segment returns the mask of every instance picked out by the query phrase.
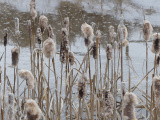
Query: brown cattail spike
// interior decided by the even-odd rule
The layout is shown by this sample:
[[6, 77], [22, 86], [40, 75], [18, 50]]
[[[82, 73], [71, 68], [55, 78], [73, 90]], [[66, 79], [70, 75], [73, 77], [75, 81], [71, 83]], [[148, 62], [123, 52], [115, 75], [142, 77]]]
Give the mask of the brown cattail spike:
[[159, 67], [160, 59], [160, 53], [156, 58], [156, 67], [158, 68]]
[[6, 27], [4, 30], [4, 46], [8, 45], [7, 44], [8, 38], [8, 29]]
[[65, 43], [61, 42], [60, 49], [60, 59], [61, 63], [66, 63], [66, 54], [64, 46], [64, 44]]
[[37, 35], [38, 44], [41, 44], [42, 40], [42, 36], [41, 29], [39, 28], [37, 28], [37, 32], [36, 37]]
[[143, 36], [146, 41], [148, 41], [150, 39], [153, 29], [153, 28], [149, 21], [148, 20], [144, 20], [143, 23]]
[[13, 67], [17, 67], [19, 60], [19, 48], [17, 47], [15, 47], [11, 49], [12, 57], [12, 65]]
[[73, 65], [74, 63], [74, 58], [75, 60], [74, 56], [74, 53], [73, 52], [69, 52], [69, 61], [70, 65]]
[[129, 92], [131, 93], [127, 92], [126, 92], [124, 96], [123, 112], [123, 116], [124, 116], [123, 120], [138, 120], [136, 119], [135, 110], [135, 106], [137, 103], [137, 96], [133, 93]]
[[153, 42], [151, 51], [156, 54], [160, 53], [160, 33], [154, 33], [152, 36]]
[[92, 27], [86, 23], [84, 23], [83, 25], [82, 23], [81, 29], [83, 37], [84, 37], [85, 43], [86, 46], [89, 47], [93, 41], [94, 34], [93, 31]]
[[110, 60], [112, 59], [112, 45], [111, 44], [107, 44], [106, 52], [107, 56], [107, 59]]
[[93, 58], [96, 59], [97, 59], [97, 50], [96, 41], [94, 41], [93, 48]]
[[41, 30], [42, 34], [47, 27], [48, 25], [48, 18], [46, 16], [42, 15], [41, 15], [39, 19], [39, 23]]
[[40, 120], [41, 119], [43, 115], [42, 116], [42, 112], [35, 100], [30, 99], [26, 101], [25, 106], [25, 111], [27, 114], [27, 116], [28, 120]]
[[110, 91], [105, 90], [104, 92], [103, 90], [104, 94], [103, 106], [104, 108], [104, 113], [101, 114], [103, 115], [107, 118], [110, 118], [111, 117], [113, 113], [114, 101], [114, 100], [113, 96]]
[[78, 85], [78, 95], [79, 99], [83, 99], [84, 98], [86, 94], [86, 90], [87, 84], [86, 85], [87, 81], [87, 75], [85, 73], [79, 78]]
[[53, 39], [54, 39], [53, 27], [52, 29], [51, 25], [50, 24], [47, 28], [48, 36], [49, 37]]
[[46, 58], [53, 58], [54, 55], [56, 50], [55, 47], [55, 43], [54, 45], [53, 39], [49, 38], [43, 42], [43, 52]]

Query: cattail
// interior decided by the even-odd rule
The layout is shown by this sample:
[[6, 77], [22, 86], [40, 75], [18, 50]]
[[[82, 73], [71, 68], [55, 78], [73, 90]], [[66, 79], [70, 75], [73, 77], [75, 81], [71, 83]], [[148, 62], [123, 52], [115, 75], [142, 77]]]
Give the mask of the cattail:
[[156, 58], [156, 68], [160, 67], [159, 66], [160, 58], [160, 53]]
[[47, 28], [48, 24], [48, 18], [46, 16], [42, 15], [41, 15], [39, 19], [40, 29], [41, 27], [41, 32], [45, 32], [43, 31]]
[[113, 94], [112, 96], [111, 92], [106, 90], [105, 92], [104, 90], [104, 99], [103, 103], [104, 113], [101, 114], [103, 115], [107, 118], [110, 118], [111, 117], [113, 113], [114, 101]]
[[19, 18], [15, 18], [15, 35], [18, 36], [20, 35], [19, 26]]
[[112, 45], [111, 44], [107, 44], [106, 52], [107, 56], [107, 59], [110, 60], [112, 59]]
[[51, 25], [50, 24], [47, 28], [48, 36], [49, 37], [53, 39], [54, 39], [53, 27], [52, 29]]
[[35, 0], [31, 0], [30, 3], [30, 13], [32, 17], [33, 20], [35, 20], [36, 16], [37, 18], [36, 5]]
[[17, 67], [19, 60], [19, 48], [17, 47], [15, 47], [11, 49], [12, 57], [12, 65], [13, 67]]
[[60, 59], [61, 63], [66, 63], [66, 54], [63, 42], [61, 42], [60, 49]]
[[98, 30], [96, 32], [96, 39], [100, 40], [99, 41], [99, 44], [101, 44], [101, 39], [102, 37], [101, 32], [102, 31]]
[[94, 35], [92, 27], [86, 23], [84, 23], [85, 24], [82, 24], [81, 29], [85, 42], [85, 44], [88, 48], [90, 46], [93, 40]]
[[26, 83], [29, 89], [34, 89], [34, 84], [35, 82], [33, 74], [28, 70], [19, 70], [19, 76], [27, 81], [26, 82]]
[[150, 39], [153, 29], [153, 28], [149, 21], [148, 20], [144, 20], [143, 23], [143, 36], [146, 41]]
[[54, 54], [56, 49], [55, 50], [55, 45], [53, 41], [53, 39], [49, 38], [43, 42], [43, 52], [46, 58], [53, 58]]
[[79, 78], [78, 85], [78, 92], [79, 94], [78, 95], [79, 99], [83, 99], [84, 98], [86, 94], [86, 90], [87, 84], [86, 85], [87, 81], [87, 76], [85, 72], [84, 74], [81, 74], [83, 75]]
[[9, 93], [8, 96], [8, 109], [7, 116], [7, 120], [15, 120], [14, 111], [14, 94], [13, 93]]
[[156, 98], [155, 103], [157, 108], [160, 110], [160, 77], [159, 76], [155, 76], [152, 81], [153, 86], [153, 90]]
[[123, 103], [124, 101], [123, 108], [123, 116], [124, 116], [123, 120], [138, 120], [136, 119], [135, 110], [135, 106], [137, 103], [137, 97], [134, 93], [130, 92], [131, 93], [127, 92], [126, 92], [124, 96], [124, 100]]
[[35, 0], [31, 0], [30, 3], [30, 11], [33, 7], [33, 9], [36, 9], [36, 5]]
[[[127, 40], [128, 34], [128, 33], [127, 29], [125, 25], [123, 25], [123, 41], [126, 40]], [[121, 25], [118, 25], [117, 35], [120, 39], [121, 29]]]
[[4, 30], [4, 46], [8, 45], [7, 44], [8, 38], [8, 29], [6, 27]]
[[69, 52], [69, 62], [72, 66], [74, 63], [74, 58], [75, 60], [74, 56], [74, 53], [73, 52]]
[[96, 41], [94, 41], [93, 46], [93, 58], [96, 59], [97, 59], [98, 54], [97, 56], [97, 50]]
[[27, 114], [27, 116], [28, 120], [40, 120], [41, 119], [43, 115], [42, 116], [42, 112], [35, 100], [31, 99], [28, 99], [25, 104], [25, 111]]
[[31, 34], [31, 20], [27, 20], [27, 25], [28, 33]]
[[111, 24], [109, 27], [109, 38], [111, 43], [113, 43], [114, 38], [113, 37], [114, 32], [114, 28]]
[[152, 36], [153, 42], [151, 50], [153, 53], [158, 54], [160, 51], [160, 33], [154, 33]]
[[65, 17], [64, 20], [63, 24], [64, 23], [63, 27], [64, 25], [64, 29], [65, 27], [69, 33], [69, 17]]
[[37, 28], [37, 32], [36, 37], [37, 35], [38, 44], [41, 44], [42, 39], [42, 35], [41, 30], [40, 28]]
[[69, 42], [68, 38], [69, 32], [68, 34], [67, 28], [62, 28], [62, 38], [64, 45], [64, 49], [67, 50], [69, 49]]

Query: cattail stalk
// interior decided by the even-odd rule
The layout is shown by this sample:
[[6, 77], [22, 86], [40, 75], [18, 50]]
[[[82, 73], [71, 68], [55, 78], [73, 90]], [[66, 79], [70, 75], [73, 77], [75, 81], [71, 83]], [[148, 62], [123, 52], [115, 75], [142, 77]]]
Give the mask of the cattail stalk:
[[0, 67], [0, 120], [2, 120], [1, 114], [2, 102], [2, 85], [1, 76], [2, 72], [1, 69], [1, 65]]
[[14, 94], [13, 93], [9, 93], [8, 96], [8, 109], [7, 116], [7, 120], [14, 120], [15, 119], [14, 112]]

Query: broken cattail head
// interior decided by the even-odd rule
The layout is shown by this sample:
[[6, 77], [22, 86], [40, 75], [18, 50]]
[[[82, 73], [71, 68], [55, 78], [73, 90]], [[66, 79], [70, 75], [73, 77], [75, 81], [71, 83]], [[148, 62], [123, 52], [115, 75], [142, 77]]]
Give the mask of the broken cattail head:
[[160, 53], [160, 33], [154, 33], [152, 36], [153, 42], [152, 46], [151, 51], [156, 54]]
[[27, 25], [28, 33], [31, 34], [31, 20], [27, 20]]
[[126, 92], [124, 96], [124, 103], [122, 107], [123, 107], [123, 114], [124, 118], [122, 119], [127, 120], [129, 119], [130, 120], [138, 120], [136, 119], [135, 110], [135, 106], [137, 103], [137, 97], [134, 93], [130, 92], [131, 93], [127, 92]]
[[34, 84], [35, 82], [33, 74], [28, 70], [19, 70], [19, 76], [27, 81], [26, 82], [26, 83], [28, 87], [28, 89], [34, 89]]
[[25, 104], [25, 111], [27, 114], [27, 116], [28, 120], [40, 120], [41, 119], [43, 115], [41, 110], [35, 100], [31, 99], [28, 99]]
[[150, 39], [153, 29], [152, 25], [151, 24], [148, 20], [144, 20], [143, 23], [143, 36], [146, 41], [148, 41]]
[[37, 28], [37, 32], [36, 37], [37, 35], [38, 44], [41, 44], [42, 40], [42, 36], [41, 29], [39, 28]]
[[8, 38], [8, 29], [6, 27], [4, 30], [4, 46], [8, 45], [7, 44]]
[[92, 28], [89, 24], [86, 23], [82, 24], [81, 29], [83, 37], [84, 37], [85, 43], [86, 46], [89, 47], [93, 41], [93, 39], [94, 35], [93, 30]]
[[78, 95], [79, 99], [83, 99], [86, 95], [86, 91], [87, 83], [86, 85], [87, 81], [87, 76], [85, 72], [84, 74], [81, 74], [83, 75], [79, 78], [78, 85], [78, 92], [79, 94]]
[[63, 25], [64, 23], [63, 27], [65, 27], [69, 33], [69, 17], [66, 17], [65, 16], [64, 21]]
[[62, 40], [60, 47], [60, 62], [62, 63], [66, 63], [66, 54], [63, 41]]
[[43, 49], [42, 49], [44, 54], [46, 58], [53, 58], [54, 55], [56, 50], [55, 48], [55, 44], [54, 43], [52, 38], [51, 40], [50, 36], [48, 39], [43, 42]]
[[94, 41], [93, 46], [93, 58], [96, 59], [97, 59], [98, 54], [97, 56], [97, 50], [96, 41]]
[[15, 47], [11, 49], [12, 57], [12, 65], [13, 67], [17, 67], [18, 66], [19, 58], [19, 47]]
[[52, 38], [53, 40], [54, 38], [53, 27], [52, 29], [51, 25], [48, 25], [47, 30], [48, 33], [48, 37]]
[[69, 52], [69, 61], [70, 65], [73, 65], [74, 63], [74, 58], [75, 60], [74, 56], [74, 53], [73, 52]]
[[96, 39], [98, 39], [99, 43], [100, 44], [101, 44], [101, 40], [102, 36], [101, 37], [101, 32], [102, 31], [98, 30], [96, 32]]
[[107, 59], [110, 60], [112, 59], [112, 45], [111, 44], [107, 44], [106, 52], [107, 56]]
[[15, 35], [18, 36], [20, 35], [19, 26], [19, 18], [15, 18]]
[[42, 34], [47, 27], [48, 25], [48, 18], [46, 16], [42, 15], [41, 15], [39, 19], [39, 23], [41, 30]]

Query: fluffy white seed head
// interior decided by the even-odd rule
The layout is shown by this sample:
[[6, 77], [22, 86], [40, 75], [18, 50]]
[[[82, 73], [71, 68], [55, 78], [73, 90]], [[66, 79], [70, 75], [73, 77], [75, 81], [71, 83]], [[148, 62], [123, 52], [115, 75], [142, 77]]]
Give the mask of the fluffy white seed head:
[[31, 99], [28, 99], [25, 104], [25, 111], [27, 114], [27, 116], [28, 120], [32, 120], [32, 119], [36, 120], [40, 120], [42, 117], [42, 112], [35, 100]]
[[158, 54], [160, 51], [160, 33], [154, 33], [152, 36], [152, 40], [153, 42], [151, 50], [153, 53]]
[[43, 49], [42, 49], [44, 54], [46, 58], [53, 58], [53, 57], [55, 53], [55, 49], [56, 51], [55, 47], [55, 43], [54, 45], [53, 38], [52, 40], [49, 36], [49, 38], [43, 42]]
[[90, 46], [93, 41], [94, 35], [92, 27], [88, 24], [87, 23], [83, 23], [85, 24], [82, 24], [81, 28], [82, 34], [85, 40], [85, 44], [87, 47]]
[[[123, 25], [123, 40], [127, 40], [128, 36], [128, 31], [125, 25]], [[118, 25], [117, 34], [117, 35], [120, 41], [121, 29], [121, 25]]]
[[134, 93], [130, 92], [131, 93], [127, 92], [126, 92], [124, 96], [123, 112], [123, 114], [124, 118], [122, 119], [127, 120], [137, 120], [136, 117], [135, 110], [135, 106], [137, 103], [137, 97]]
[[43, 31], [47, 28], [48, 24], [48, 18], [46, 16], [42, 15], [41, 15], [39, 19], [39, 23], [41, 30], [41, 32], [45, 32]]
[[33, 74], [28, 70], [19, 70], [19, 76], [27, 81], [26, 82], [26, 83], [29, 89], [33, 89], [34, 88], [34, 84], [35, 82]]
[[19, 48], [17, 47], [15, 47], [11, 49], [12, 57], [12, 65], [13, 67], [17, 67], [18, 66], [19, 58]]
[[143, 36], [146, 41], [148, 41], [150, 39], [153, 29], [152, 25], [151, 24], [148, 20], [144, 20], [143, 23]]

